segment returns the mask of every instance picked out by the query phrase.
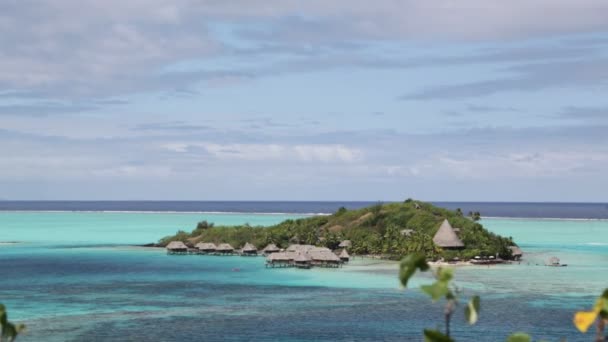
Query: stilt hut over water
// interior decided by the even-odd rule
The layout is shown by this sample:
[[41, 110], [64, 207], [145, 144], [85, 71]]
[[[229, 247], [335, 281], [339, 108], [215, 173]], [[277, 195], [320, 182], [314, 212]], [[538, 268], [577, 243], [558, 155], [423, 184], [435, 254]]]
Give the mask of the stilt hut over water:
[[217, 248], [214, 243], [206, 243], [200, 242], [194, 246], [200, 251], [198, 252], [200, 252], [204, 254], [210, 254], [215, 252]]
[[188, 248], [183, 242], [179, 241], [172, 241], [166, 246], [167, 252], [167, 254], [187, 254], [188, 250]]
[[324, 247], [318, 247], [313, 245], [309, 245], [291, 244], [286, 250], [287, 252], [291, 252], [306, 253], [313, 251], [327, 252], [331, 252], [330, 248]]
[[548, 266], [552, 266], [557, 267], [555, 266], [560, 266], [560, 259], [554, 256], [550, 258], [549, 259], [547, 265]]
[[224, 243], [217, 246], [216, 252], [222, 254], [231, 254], [234, 252], [234, 248], [229, 244], [228, 243]]
[[249, 243], [246, 243], [242, 249], [241, 254], [243, 256], [257, 256], [257, 248], [253, 245]]
[[464, 243], [461, 241], [447, 219], [445, 219], [434, 236], [433, 239], [434, 244], [444, 249], [461, 249], [465, 247]]
[[307, 254], [310, 257], [312, 266], [329, 267], [341, 267], [341, 260], [337, 255], [332, 252], [322, 251], [312, 251]]
[[343, 262], [348, 262], [350, 258], [350, 256], [346, 250], [347, 249], [343, 249], [339, 256], [340, 260]]
[[266, 259], [266, 267], [289, 267], [293, 266], [293, 261], [294, 257], [291, 252], [277, 252], [270, 254]]
[[295, 267], [300, 268], [309, 269], [311, 266], [311, 259], [307, 254], [303, 253], [299, 253], [295, 256], [294, 261], [294, 263]]
[[510, 246], [509, 249], [511, 250], [512, 256], [514, 260], [519, 260], [521, 259], [523, 255], [523, 251], [517, 246]]
[[268, 255], [272, 253], [275, 253], [280, 251], [280, 250], [276, 245], [271, 243], [272, 244], [269, 244], [262, 250], [263, 254]]

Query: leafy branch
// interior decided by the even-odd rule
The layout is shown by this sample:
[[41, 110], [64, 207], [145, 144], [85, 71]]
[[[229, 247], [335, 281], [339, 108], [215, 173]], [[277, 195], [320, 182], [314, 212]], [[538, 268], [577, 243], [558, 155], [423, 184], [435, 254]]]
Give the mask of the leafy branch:
[[580, 332], [585, 333], [594, 322], [596, 323], [596, 331], [595, 342], [603, 342], [607, 340], [604, 334], [605, 327], [608, 322], [608, 289], [606, 289], [600, 297], [596, 301], [595, 305], [591, 311], [579, 311], [574, 316], [573, 323]]
[[25, 325], [21, 324], [14, 324], [8, 321], [8, 316], [6, 308], [3, 304], [0, 304], [0, 332], [1, 330], [0, 338], [0, 342], [11, 342], [15, 340], [18, 334], [25, 330]]
[[[450, 325], [452, 317], [458, 303], [458, 299], [457, 295], [459, 291], [451, 282], [453, 278], [453, 270], [450, 268], [440, 268], [432, 272], [436, 281], [430, 285], [425, 285], [421, 286], [421, 290], [428, 295], [435, 302], [443, 298], [446, 302], [444, 309], [444, 313], [445, 331], [424, 329], [425, 342], [451, 342], [455, 341], [451, 338]], [[410, 279], [417, 270], [424, 272], [431, 270], [424, 255], [420, 254], [410, 254], [401, 261], [399, 277], [402, 285], [406, 288]], [[465, 307], [464, 312], [468, 323], [472, 325], [476, 323], [479, 317], [480, 305], [480, 296], [473, 296]]]

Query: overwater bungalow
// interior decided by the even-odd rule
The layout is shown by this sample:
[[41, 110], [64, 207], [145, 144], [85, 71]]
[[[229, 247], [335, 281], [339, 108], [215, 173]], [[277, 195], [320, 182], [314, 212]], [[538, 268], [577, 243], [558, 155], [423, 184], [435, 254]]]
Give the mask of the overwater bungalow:
[[301, 253], [297, 253], [294, 259], [294, 265], [296, 268], [309, 269], [311, 266], [311, 258], [307, 255], [309, 254]]
[[523, 251], [517, 246], [510, 246], [509, 249], [511, 250], [512, 256], [514, 260], [519, 260], [521, 259], [523, 255]]
[[[277, 252], [269, 254], [266, 259], [266, 267], [288, 267], [309, 268], [313, 266], [318, 267], [331, 267], [336, 268], [342, 266], [343, 260], [328, 248], [310, 245], [303, 245], [295, 244], [293, 245], [289, 246], [285, 252]], [[349, 259], [350, 257], [344, 249], [342, 255]]]
[[179, 241], [172, 241], [166, 246], [167, 254], [187, 254], [188, 252], [188, 248], [183, 242]]
[[266, 255], [270, 255], [268, 254], [279, 252], [280, 250], [276, 245], [271, 243], [272, 244], [268, 244], [262, 251], [263, 254]]
[[241, 251], [241, 256], [257, 256], [257, 248], [253, 245], [249, 243], [246, 243], [243, 247]]
[[276, 252], [268, 255], [266, 259], [266, 267], [273, 267], [271, 268], [280, 267], [290, 267], [294, 266], [293, 261], [295, 257], [292, 252]]
[[350, 256], [346, 250], [347, 249], [343, 249], [339, 256], [340, 260], [345, 263], [348, 262], [349, 262]]
[[215, 253], [217, 248], [215, 244], [211, 243], [206, 243], [200, 242], [195, 245], [195, 248], [197, 248], [199, 252], [199, 254], [211, 254]]
[[349, 240], [344, 240], [343, 242], [342, 240], [338, 247], [340, 248], [344, 248], [344, 249], [352, 247], [352, 242]]
[[445, 219], [434, 236], [433, 239], [434, 244], [444, 249], [461, 249], [465, 247], [464, 243], [459, 238], [447, 219]]
[[222, 243], [217, 246], [216, 252], [220, 254], [232, 254], [234, 253], [234, 249], [230, 244], [226, 243]]
[[312, 251], [304, 255], [309, 256], [311, 265], [315, 266], [324, 267], [340, 267], [342, 263], [340, 259], [336, 254], [332, 252], [322, 251]]
[[556, 267], [560, 267], [567, 266], [567, 264], [562, 264], [560, 263], [560, 259], [554, 256], [550, 258], [549, 259], [546, 265], [547, 266]]
[[288, 252], [308, 253], [312, 251], [328, 252], [332, 252], [329, 248], [323, 247], [319, 247], [312, 245], [308, 245], [292, 244], [285, 250]]

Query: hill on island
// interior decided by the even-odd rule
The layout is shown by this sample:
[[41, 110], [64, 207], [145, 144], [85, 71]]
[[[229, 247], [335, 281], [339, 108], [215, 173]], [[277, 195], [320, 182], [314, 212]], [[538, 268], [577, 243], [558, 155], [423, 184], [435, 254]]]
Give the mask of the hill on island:
[[[423, 253], [430, 259], [444, 258], [450, 260], [457, 257], [465, 261], [476, 256], [493, 256], [498, 254], [502, 259], [511, 259], [511, 251], [508, 247], [516, 245], [511, 238], [503, 237], [488, 231], [477, 221], [478, 217], [466, 217], [459, 210], [453, 211], [438, 207], [428, 203], [409, 199], [401, 203], [379, 203], [370, 207], [354, 210], [340, 209], [332, 215], [311, 217], [284, 221], [276, 225], [265, 227], [253, 227], [246, 224], [241, 226], [216, 226], [203, 220], [192, 232], [179, 231], [176, 235], [165, 237], [159, 241], [159, 245], [166, 246], [170, 241], [179, 240], [191, 246], [199, 242], [229, 243], [238, 249], [248, 242], [261, 249], [271, 242], [284, 249], [291, 244], [307, 244], [327, 247], [333, 250], [338, 248], [342, 241], [347, 240], [351, 242], [350, 253], [360, 255], [380, 255], [387, 258], [397, 259], [411, 253]], [[446, 247], [437, 239], [433, 239], [441, 227], [444, 238], [455, 238], [462, 243], [454, 248]], [[445, 227], [445, 219], [453, 229]]]

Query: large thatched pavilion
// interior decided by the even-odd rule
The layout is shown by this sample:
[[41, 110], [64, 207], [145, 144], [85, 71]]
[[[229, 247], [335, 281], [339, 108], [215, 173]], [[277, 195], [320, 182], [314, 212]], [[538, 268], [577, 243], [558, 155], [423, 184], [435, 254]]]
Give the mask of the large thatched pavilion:
[[460, 239], [451, 225], [446, 218], [442, 223], [437, 232], [434, 236], [433, 239], [434, 244], [444, 249], [461, 249], [465, 247], [464, 243]]

